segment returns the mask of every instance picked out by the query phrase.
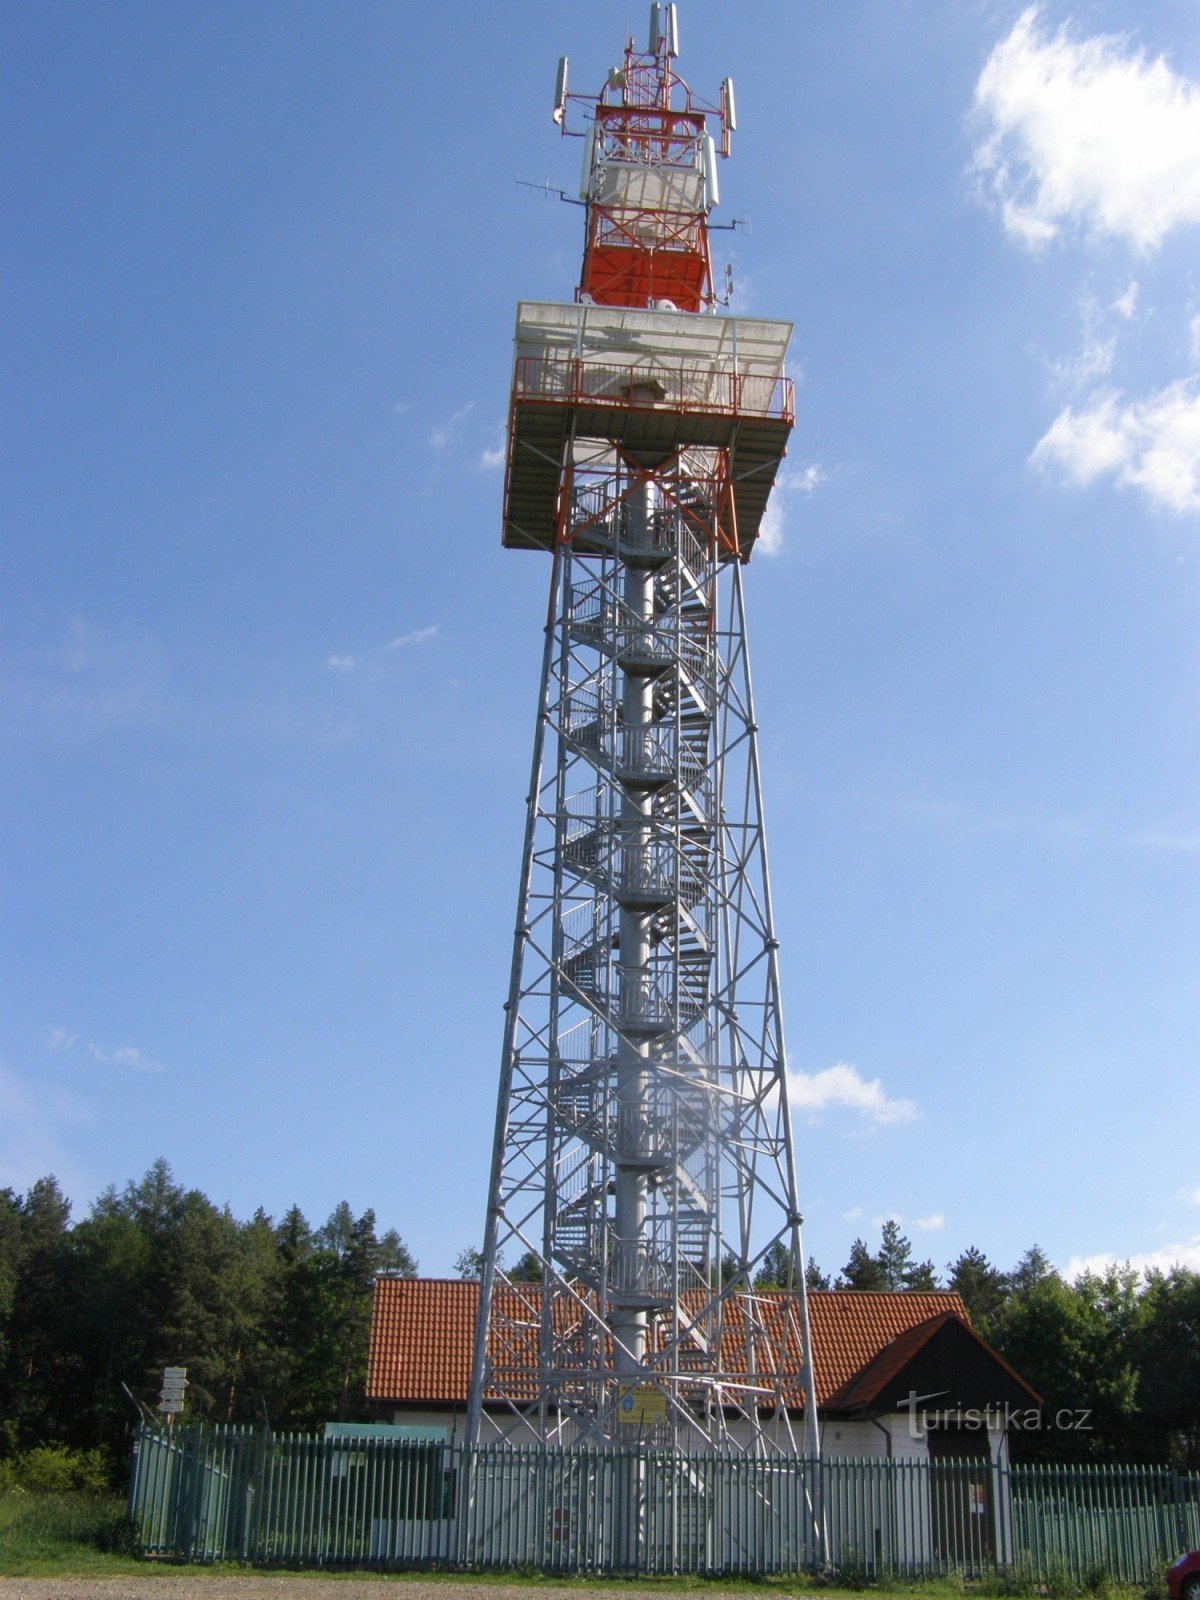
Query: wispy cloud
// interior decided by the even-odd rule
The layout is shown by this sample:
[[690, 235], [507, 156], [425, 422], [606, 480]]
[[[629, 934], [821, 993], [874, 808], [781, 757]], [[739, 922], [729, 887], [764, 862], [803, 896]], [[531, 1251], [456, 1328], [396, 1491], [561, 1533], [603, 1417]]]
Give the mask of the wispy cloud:
[[843, 1220], [848, 1221], [855, 1221], [863, 1215], [863, 1207], [858, 1205], [842, 1213]]
[[779, 555], [784, 548], [787, 519], [785, 504], [788, 497], [795, 492], [811, 494], [827, 481], [827, 475], [819, 463], [811, 463], [799, 472], [780, 475], [773, 489], [760, 525], [756, 549], [759, 553], [767, 557]]
[[451, 441], [456, 425], [465, 418], [474, 409], [474, 401], [465, 404], [452, 413], [449, 418], [434, 427], [430, 433], [429, 442], [431, 448], [439, 452], [445, 449]]
[[437, 635], [439, 628], [436, 624], [414, 630], [394, 638], [387, 644], [386, 649], [390, 651], [396, 651], [407, 647], [424, 644]]
[[382, 656], [427, 643], [439, 633], [439, 625], [433, 624], [410, 631], [392, 638], [381, 645], [373, 647], [363, 655], [357, 656], [349, 654], [331, 654], [325, 658], [325, 668], [343, 673], [349, 673], [373, 658], [377, 660]]
[[1136, 280], [1131, 280], [1126, 289], [1111, 305], [1109, 309], [1126, 321], [1131, 320], [1135, 313], [1139, 296], [1139, 285]]
[[1195, 1188], [1183, 1188], [1178, 1191], [1178, 1198], [1192, 1204], [1200, 1205], [1200, 1187]]
[[136, 1046], [124, 1045], [111, 1049], [105, 1049], [93, 1043], [88, 1045], [88, 1054], [96, 1063], [147, 1072], [160, 1072], [165, 1070], [164, 1065]]
[[945, 1225], [945, 1215], [939, 1212], [920, 1218], [908, 1218], [902, 1213], [895, 1211], [882, 1215], [871, 1218], [873, 1228], [882, 1228], [888, 1221], [902, 1227], [907, 1227], [915, 1231], [941, 1231]]
[[72, 740], [152, 728], [164, 722], [169, 712], [159, 651], [151, 640], [74, 614], [56, 623], [54, 635], [30, 647], [23, 658], [15, 652], [4, 681], [0, 683], [0, 715], [11, 732], [28, 731], [38, 736]]
[[[92, 1061], [102, 1065], [149, 1072], [159, 1072], [165, 1070], [163, 1064], [149, 1055], [139, 1047], [126, 1044], [109, 1049], [94, 1042], [86, 1042], [83, 1047], [83, 1053]], [[53, 1053], [66, 1055], [70, 1054], [81, 1040], [81, 1036], [62, 1027], [53, 1027], [47, 1035], [47, 1046]]]
[[504, 446], [499, 446], [495, 448], [485, 448], [481, 454], [479, 464], [482, 469], [493, 470], [503, 467], [506, 457], [506, 452]]
[[1043, 470], [1058, 469], [1070, 483], [1085, 487], [1108, 476], [1120, 486], [1138, 489], [1154, 508], [1181, 514], [1200, 514], [1200, 391], [1195, 380], [1185, 378], [1143, 399], [1124, 402], [1119, 392], [1103, 391], [1078, 411], [1069, 406], [1060, 413], [1031, 453], [1030, 463]]
[[1070, 1282], [1087, 1273], [1102, 1275], [1113, 1267], [1127, 1265], [1143, 1275], [1150, 1271], [1168, 1272], [1177, 1265], [1193, 1272], [1200, 1271], [1200, 1233], [1184, 1241], [1122, 1258], [1111, 1252], [1102, 1252], [1087, 1256], [1072, 1256], [1062, 1275]]
[[1008, 35], [993, 50], [976, 85], [975, 106], [985, 131], [973, 167], [1011, 235], [1034, 249], [1075, 228], [1096, 237], [1120, 237], [1142, 251], [1153, 250], [1174, 227], [1200, 222], [1200, 86], [1173, 71], [1163, 56], [1151, 60], [1127, 38], [1113, 35], [1074, 38], [1065, 25], [1052, 34], [1044, 26], [1040, 6], [1025, 9]]
[[1108, 374], [1112, 369], [1117, 347], [1117, 333], [1105, 331], [1105, 320], [1114, 308], [1103, 308], [1094, 294], [1086, 294], [1080, 302], [1080, 310], [1083, 329], [1081, 350], [1075, 355], [1055, 362], [1050, 370], [1056, 388], [1073, 390]]
[[813, 1121], [832, 1107], [846, 1108], [859, 1114], [872, 1126], [912, 1122], [919, 1115], [917, 1108], [912, 1100], [888, 1096], [879, 1078], [865, 1080], [853, 1064], [842, 1062], [814, 1074], [788, 1070], [789, 1103], [793, 1112], [806, 1114]]

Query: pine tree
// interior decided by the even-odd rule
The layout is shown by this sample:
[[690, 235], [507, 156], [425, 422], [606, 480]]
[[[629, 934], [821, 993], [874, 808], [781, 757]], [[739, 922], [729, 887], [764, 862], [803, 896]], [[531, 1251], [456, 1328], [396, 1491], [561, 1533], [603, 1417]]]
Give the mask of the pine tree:
[[848, 1260], [837, 1280], [837, 1287], [859, 1290], [882, 1291], [890, 1287], [883, 1267], [877, 1257], [871, 1254], [863, 1240], [859, 1238], [853, 1242]]
[[948, 1265], [948, 1287], [959, 1294], [963, 1300], [973, 1326], [985, 1336], [1001, 1306], [1008, 1290], [1008, 1281], [1003, 1273], [992, 1265], [984, 1253], [973, 1246], [960, 1253], [957, 1259]]
[[814, 1259], [810, 1257], [806, 1263], [805, 1274], [806, 1287], [810, 1291], [828, 1291], [831, 1287], [831, 1281], [828, 1275], [823, 1273]]

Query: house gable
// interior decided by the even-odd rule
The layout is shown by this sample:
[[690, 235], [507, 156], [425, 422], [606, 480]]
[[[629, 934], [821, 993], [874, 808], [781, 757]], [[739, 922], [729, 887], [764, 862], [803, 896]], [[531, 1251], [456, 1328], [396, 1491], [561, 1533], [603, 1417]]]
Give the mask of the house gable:
[[915, 1410], [921, 1413], [1004, 1412], [1005, 1408], [1024, 1410], [1040, 1407], [1042, 1398], [962, 1319], [948, 1311], [910, 1329], [893, 1339], [838, 1393], [830, 1397], [828, 1410], [849, 1414], [874, 1414]]

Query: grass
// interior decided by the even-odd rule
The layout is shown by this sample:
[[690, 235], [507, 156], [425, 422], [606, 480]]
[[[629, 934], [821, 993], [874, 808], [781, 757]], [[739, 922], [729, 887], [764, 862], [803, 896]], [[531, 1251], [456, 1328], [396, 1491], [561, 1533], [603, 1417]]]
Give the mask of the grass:
[[93, 1573], [100, 1575], [145, 1570], [135, 1558], [135, 1546], [122, 1499], [107, 1494], [87, 1491], [40, 1494], [16, 1489], [0, 1494], [0, 1576], [44, 1576]]

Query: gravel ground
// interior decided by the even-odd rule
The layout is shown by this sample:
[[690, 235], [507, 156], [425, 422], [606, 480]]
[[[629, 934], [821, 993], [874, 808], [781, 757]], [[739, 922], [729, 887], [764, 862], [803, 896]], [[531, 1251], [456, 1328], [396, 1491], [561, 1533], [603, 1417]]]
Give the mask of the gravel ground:
[[730, 1592], [709, 1583], [693, 1590], [642, 1588], [623, 1583], [618, 1585], [526, 1586], [519, 1581], [478, 1583], [467, 1579], [345, 1579], [316, 1576], [245, 1574], [202, 1574], [183, 1572], [176, 1574], [158, 1573], [118, 1577], [0, 1578], [0, 1600], [507, 1600], [530, 1594], [541, 1600], [689, 1600], [723, 1600]]

